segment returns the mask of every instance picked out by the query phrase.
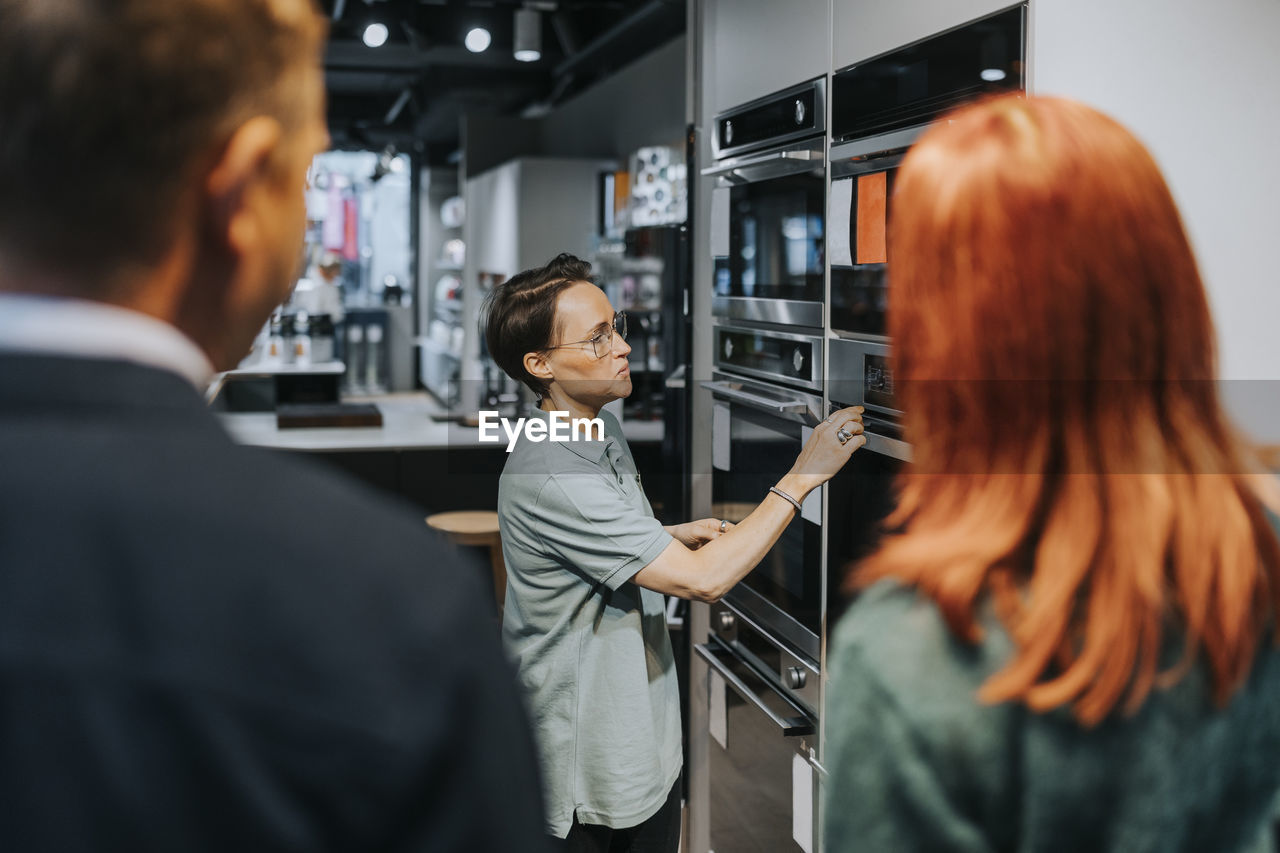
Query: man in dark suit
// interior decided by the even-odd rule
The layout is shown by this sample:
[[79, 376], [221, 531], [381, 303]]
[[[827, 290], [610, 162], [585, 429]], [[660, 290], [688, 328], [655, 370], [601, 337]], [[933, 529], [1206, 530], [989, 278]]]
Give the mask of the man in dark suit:
[[526, 721], [475, 567], [457, 564], [416, 515], [357, 486], [265, 452], [236, 447], [205, 408], [199, 391], [214, 369], [234, 367], [271, 309], [287, 294], [301, 249], [304, 178], [312, 156], [326, 145], [320, 60], [325, 28], [307, 0], [0, 0], [0, 849], [8, 851], [539, 850], [543, 840], [535, 758]]

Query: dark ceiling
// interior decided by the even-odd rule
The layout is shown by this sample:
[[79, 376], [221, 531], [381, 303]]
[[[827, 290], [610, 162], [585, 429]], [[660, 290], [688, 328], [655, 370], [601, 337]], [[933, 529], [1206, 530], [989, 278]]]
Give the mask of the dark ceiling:
[[[465, 113], [513, 116], [539, 114], [671, 40], [685, 30], [685, 0], [559, 0], [553, 3], [524, 0], [322, 0], [321, 6], [331, 19], [331, 34], [325, 62], [329, 101], [329, 123], [334, 148], [382, 149], [389, 144], [418, 153], [429, 164], [448, 163], [458, 149], [460, 117]], [[520, 63], [513, 57], [514, 15], [521, 8], [537, 10], [541, 19], [541, 59]], [[490, 31], [493, 41], [483, 53], [470, 53], [462, 43], [467, 32], [478, 25]], [[371, 49], [363, 43], [364, 27], [374, 21], [386, 24], [390, 36], [383, 46]]]

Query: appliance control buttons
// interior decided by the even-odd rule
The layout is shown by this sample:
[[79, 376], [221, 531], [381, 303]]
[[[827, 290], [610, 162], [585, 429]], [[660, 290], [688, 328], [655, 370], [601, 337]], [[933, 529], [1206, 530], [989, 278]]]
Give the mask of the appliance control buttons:
[[806, 108], [804, 102], [800, 99], [796, 99], [795, 104], [795, 123], [798, 125], [803, 125], [806, 114]]
[[807, 673], [801, 666], [790, 666], [786, 668], [786, 684], [790, 689], [797, 690], [804, 688], [807, 678]]
[[797, 347], [793, 354], [792, 362], [794, 369], [797, 374], [800, 373], [804, 365], [805, 355], [802, 347]]
[[719, 611], [719, 626], [721, 631], [730, 631], [735, 627], [736, 623], [735, 614], [726, 610]]
[[728, 338], [725, 338], [723, 346], [724, 358], [731, 358], [734, 350], [732, 339]]
[[731, 121], [726, 121], [724, 124], [724, 141], [726, 145], [731, 144], [733, 137], [733, 126]]

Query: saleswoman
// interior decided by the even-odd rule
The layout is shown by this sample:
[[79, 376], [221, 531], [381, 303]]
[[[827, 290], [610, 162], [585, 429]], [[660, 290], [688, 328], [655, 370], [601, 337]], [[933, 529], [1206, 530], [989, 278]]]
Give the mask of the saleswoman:
[[498, 508], [508, 581], [502, 633], [523, 681], [540, 750], [550, 834], [566, 840], [566, 850], [678, 850], [680, 822], [681, 727], [675, 665], [666, 626], [663, 594], [704, 601], [718, 600], [764, 558], [810, 493], [835, 474], [863, 442], [860, 408], [841, 409], [817, 427], [789, 473], [762, 497], [762, 503], [738, 525], [710, 518], [664, 528], [654, 517], [618, 421], [601, 407], [631, 393], [625, 318], [590, 279], [590, 264], [563, 253], [545, 266], [522, 272], [494, 290], [487, 304], [486, 336], [489, 352], [508, 375], [532, 388], [540, 403], [529, 415], [546, 420], [550, 411], [604, 422], [604, 440], [516, 441], [501, 477]]

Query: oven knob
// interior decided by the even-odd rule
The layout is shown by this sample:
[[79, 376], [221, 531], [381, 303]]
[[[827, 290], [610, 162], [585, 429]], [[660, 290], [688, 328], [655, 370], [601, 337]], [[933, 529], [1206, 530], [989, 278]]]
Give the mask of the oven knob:
[[724, 141], [726, 145], [731, 144], [733, 139], [733, 126], [731, 121], [726, 121], [724, 124]]
[[804, 123], [806, 112], [806, 108], [804, 102], [800, 99], [796, 99], [795, 104], [795, 122], [798, 126]]
[[723, 610], [719, 612], [719, 624], [720, 630], [725, 632], [733, 630], [736, 624], [735, 615], [731, 612]]
[[787, 685], [790, 689], [797, 690], [804, 688], [807, 678], [807, 673], [801, 666], [791, 666], [786, 668], [786, 681]]
[[723, 352], [726, 359], [732, 357], [734, 347], [733, 346], [732, 339], [726, 338], [723, 345]]
[[792, 362], [796, 373], [799, 374], [804, 366], [805, 356], [803, 348], [797, 347], [793, 354]]

